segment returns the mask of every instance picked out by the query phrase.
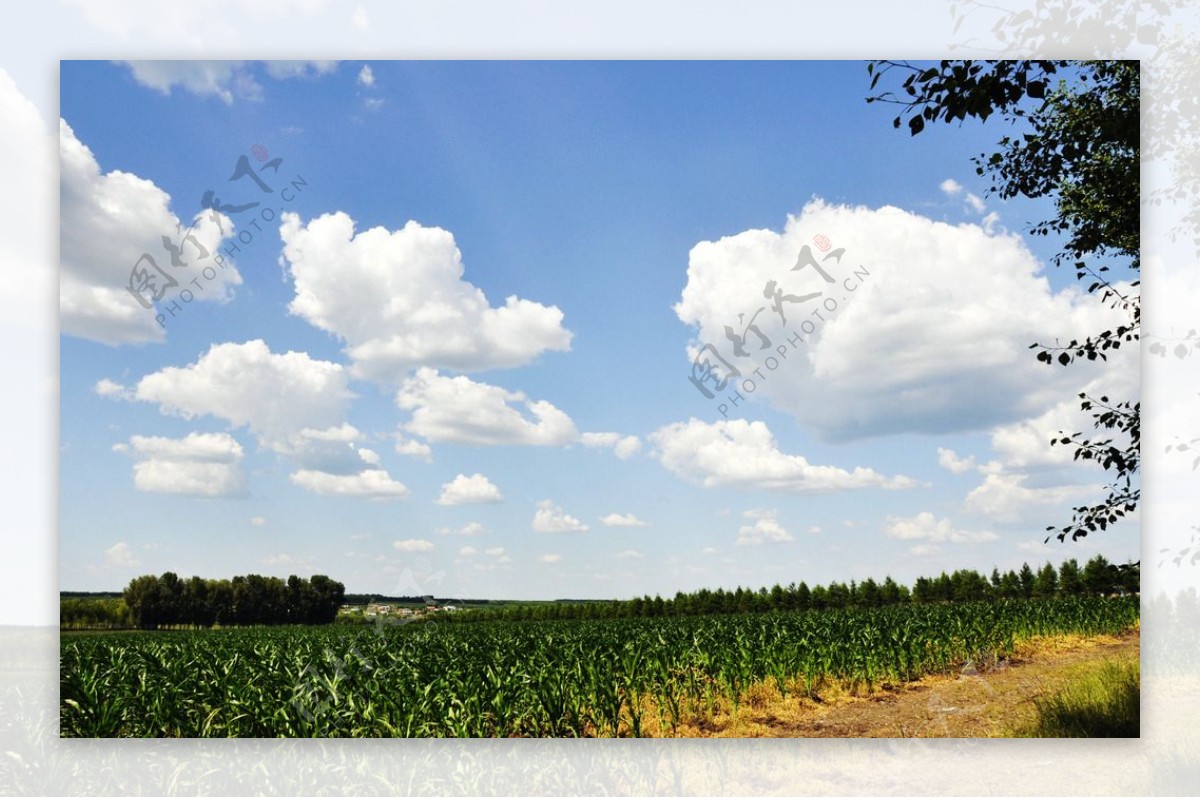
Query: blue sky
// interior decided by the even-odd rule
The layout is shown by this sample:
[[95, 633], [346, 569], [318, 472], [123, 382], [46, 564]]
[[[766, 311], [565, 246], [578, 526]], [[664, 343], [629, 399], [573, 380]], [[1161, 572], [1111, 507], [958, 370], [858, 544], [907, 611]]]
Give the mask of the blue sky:
[[[502, 598], [617, 597], [709, 587], [925, 574], [958, 567], [1000, 568], [1101, 552], [1115, 560], [1138, 559], [1137, 519], [1082, 544], [1042, 546], [1045, 526], [1067, 520], [1071, 505], [1097, 497], [1101, 476], [1045, 444], [1057, 429], [1085, 429], [1072, 400], [1081, 389], [1129, 396], [1139, 383], [1136, 353], [1121, 353], [1105, 366], [1050, 370], [1035, 363], [1027, 344], [1102, 328], [1105, 312], [1047, 263], [1053, 243], [1020, 235], [1047, 207], [989, 198], [970, 161], [1002, 135], [997, 125], [930, 128], [915, 139], [891, 127], [892, 109], [863, 102], [869, 81], [863, 63], [151, 62], [62, 62], [61, 588], [118, 589], [136, 574], [328, 573], [352, 590]], [[738, 407], [706, 398], [687, 380], [696, 347], [710, 342], [743, 367], [766, 355], [735, 359], [722, 328], [761, 306], [767, 278], [795, 293], [825, 289], [838, 306]], [[130, 267], [146, 251], [169, 273], [200, 279], [189, 303], [171, 293], [152, 312], [126, 292]], [[210, 257], [174, 271], [159, 241], [193, 221]], [[804, 245], [823, 258], [817, 235], [846, 252], [827, 264], [835, 284], [790, 268]], [[231, 174], [241, 156], [255, 169], [280, 157], [270, 196]], [[226, 203], [263, 203], [222, 220], [225, 238], [199, 203], [210, 188]], [[768, 307], [760, 319], [773, 351], [788, 338]], [[211, 279], [201, 270], [221, 251], [229, 264]]]

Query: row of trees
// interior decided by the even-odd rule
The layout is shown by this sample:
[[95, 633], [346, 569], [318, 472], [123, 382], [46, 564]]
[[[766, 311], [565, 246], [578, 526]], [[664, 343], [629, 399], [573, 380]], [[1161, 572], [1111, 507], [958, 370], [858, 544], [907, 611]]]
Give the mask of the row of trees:
[[881, 583], [869, 578], [861, 582], [837, 582], [809, 587], [805, 581], [755, 590], [740, 587], [732, 591], [703, 589], [690, 593], [679, 592], [672, 598], [646, 596], [611, 602], [529, 604], [459, 613], [454, 619], [466, 621], [502, 619], [507, 620], [581, 619], [764, 612], [772, 611], [886, 606], [895, 604], [958, 601], [1048, 598], [1067, 596], [1140, 592], [1140, 568], [1135, 564], [1116, 566], [1099, 554], [1081, 568], [1075, 559], [1067, 559], [1057, 570], [1050, 562], [1036, 571], [1026, 563], [1019, 569], [1002, 573], [995, 568], [989, 577], [972, 570], [964, 569], [930, 578], [918, 578], [911, 589], [887, 576]]
[[171, 571], [159, 576], [147, 575], [134, 578], [122, 593], [132, 624], [150, 630], [162, 626], [208, 627], [218, 623], [223, 626], [236, 625], [327, 624], [335, 620], [345, 594], [344, 585], [323, 575], [313, 575], [309, 580], [293, 575], [286, 580], [253, 574], [225, 579], [181, 578]]
[[60, 599], [60, 629], [122, 629], [129, 628], [132, 622], [128, 606], [121, 597], [91, 597], [83, 596], [69, 597], [65, 595]]

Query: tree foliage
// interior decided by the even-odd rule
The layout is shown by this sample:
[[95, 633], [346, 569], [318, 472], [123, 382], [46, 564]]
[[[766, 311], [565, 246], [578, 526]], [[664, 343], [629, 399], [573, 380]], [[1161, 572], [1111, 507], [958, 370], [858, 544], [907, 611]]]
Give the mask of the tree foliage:
[[[905, 62], [875, 61], [868, 64], [872, 92], [895, 72], [904, 76], [898, 88], [867, 97], [867, 101], [898, 105], [899, 111], [892, 124], [917, 136], [930, 123], [1002, 118], [1011, 130], [999, 139], [997, 150], [973, 157], [977, 174], [992, 178], [990, 192], [1002, 197], [1051, 198], [1056, 215], [1031, 223], [1030, 235], [1058, 237], [1062, 247], [1053, 258], [1055, 265], [1072, 268], [1078, 280], [1115, 312], [1112, 326], [1066, 343], [1031, 343], [1039, 362], [1067, 367], [1079, 359], [1106, 360], [1108, 352], [1139, 340], [1141, 322], [1138, 272], [1140, 268], [1140, 72], [1138, 62], [1027, 60], [997, 61], [946, 60], [932, 66], [916, 66]], [[1110, 401], [1081, 394], [1081, 409], [1093, 412], [1094, 428], [1109, 437], [1090, 438], [1081, 433], [1061, 432], [1050, 442], [1074, 448], [1074, 459], [1094, 461], [1111, 474], [1106, 497], [1100, 502], [1075, 507], [1069, 523], [1046, 528], [1052, 537], [1077, 539], [1115, 523], [1139, 505], [1140, 401]]]
[[1136, 564], [1114, 565], [1101, 555], [1096, 555], [1084, 569], [1090, 575], [1084, 578], [1075, 559], [1066, 560], [1057, 570], [1048, 562], [1036, 574], [1028, 564], [1002, 574], [995, 568], [991, 580], [972, 569], [962, 569], [932, 577], [918, 577], [911, 589], [886, 576], [882, 584], [870, 577], [861, 583], [836, 581], [810, 588], [805, 581], [757, 589], [702, 589], [691, 593], [679, 592], [672, 598], [643, 596], [621, 601], [569, 603], [547, 602], [478, 609], [457, 613], [452, 619], [455, 623], [489, 620], [564, 620], [759, 613], [800, 610], [831, 610], [880, 607], [907, 604], [934, 604], [985, 601], [1062, 598], [1083, 595], [1107, 595], [1140, 592], [1140, 569]]
[[160, 576], [146, 575], [134, 578], [125, 589], [123, 596], [131, 621], [141, 628], [152, 629], [162, 626], [179, 626], [311, 624], [325, 624], [333, 622], [344, 599], [344, 586], [324, 575], [314, 575], [309, 580], [292, 575], [286, 580], [252, 574], [229, 579], [211, 580], [193, 577], [185, 582], [171, 571]]

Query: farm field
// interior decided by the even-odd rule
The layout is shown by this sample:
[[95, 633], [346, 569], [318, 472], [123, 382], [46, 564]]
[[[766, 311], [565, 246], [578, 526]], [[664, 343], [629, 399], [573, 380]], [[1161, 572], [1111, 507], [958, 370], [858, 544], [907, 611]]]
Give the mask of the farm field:
[[1139, 599], [1133, 596], [904, 605], [885, 608], [604, 620], [422, 624], [370, 627], [323, 626], [63, 635], [61, 643], [61, 735], [71, 737], [187, 737], [400, 736], [411, 737], [604, 736], [673, 736], [701, 729], [718, 714], [736, 715], [740, 706], [763, 698], [818, 697], [825, 691], [864, 693], [967, 667], [985, 670], [1010, 657], [1019, 643], [1041, 637], [1115, 635], [1139, 624]]

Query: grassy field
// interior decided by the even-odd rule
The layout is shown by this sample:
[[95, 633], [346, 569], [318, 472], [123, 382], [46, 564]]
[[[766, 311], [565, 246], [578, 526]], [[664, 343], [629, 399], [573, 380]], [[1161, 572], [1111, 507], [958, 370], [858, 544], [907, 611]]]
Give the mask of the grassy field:
[[63, 736], [614, 736], [673, 735], [700, 728], [717, 713], [736, 713], [743, 704], [763, 701], [765, 695], [818, 697], [823, 690], [866, 692], [964, 668], [987, 669], [1007, 659], [1019, 643], [1045, 635], [1114, 635], [1138, 623], [1138, 598], [1089, 598], [900, 606], [872, 609], [589, 621], [501, 622], [358, 627], [286, 627], [62, 636], [60, 727]]

